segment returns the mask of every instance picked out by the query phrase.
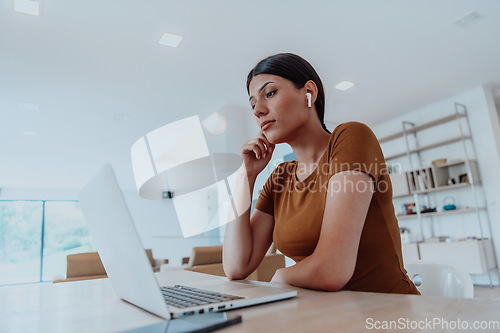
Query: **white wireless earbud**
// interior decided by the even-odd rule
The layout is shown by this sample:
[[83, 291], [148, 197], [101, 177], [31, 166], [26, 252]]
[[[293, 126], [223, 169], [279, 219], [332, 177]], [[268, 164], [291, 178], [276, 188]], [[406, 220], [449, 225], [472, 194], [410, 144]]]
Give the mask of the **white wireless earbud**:
[[307, 103], [307, 105], [310, 109], [312, 106], [312, 97], [311, 93], [306, 93]]

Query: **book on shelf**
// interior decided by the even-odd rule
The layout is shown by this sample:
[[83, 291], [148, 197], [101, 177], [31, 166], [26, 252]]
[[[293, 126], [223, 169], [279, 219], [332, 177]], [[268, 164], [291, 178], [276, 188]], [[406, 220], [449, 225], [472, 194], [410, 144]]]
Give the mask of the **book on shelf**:
[[417, 175], [417, 177], [419, 190], [422, 191], [427, 190], [427, 187], [425, 174], [423, 170]]
[[436, 243], [447, 242], [451, 242], [451, 238], [448, 236], [438, 236], [440, 237], [435, 237], [427, 238], [425, 239], [425, 243]]

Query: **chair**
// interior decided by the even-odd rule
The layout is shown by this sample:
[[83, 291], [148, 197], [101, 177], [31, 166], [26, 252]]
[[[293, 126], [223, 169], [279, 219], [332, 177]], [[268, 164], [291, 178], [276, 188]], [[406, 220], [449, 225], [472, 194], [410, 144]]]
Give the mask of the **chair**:
[[[86, 253], [80, 253], [68, 255], [66, 258], [67, 262], [67, 268], [66, 279], [57, 279], [53, 281], [54, 283], [75, 281], [104, 278], [107, 278], [107, 274], [100, 258], [98, 252], [90, 252]], [[146, 253], [155, 273], [160, 270], [161, 265], [168, 264], [168, 259], [157, 259], [153, 258], [152, 251], [151, 249], [145, 249]]]
[[412, 280], [421, 294], [425, 296], [439, 296], [461, 298], [473, 298], [473, 284], [470, 276], [466, 273], [455, 267], [441, 264], [418, 261], [416, 262], [406, 263], [405, 267], [411, 280]]

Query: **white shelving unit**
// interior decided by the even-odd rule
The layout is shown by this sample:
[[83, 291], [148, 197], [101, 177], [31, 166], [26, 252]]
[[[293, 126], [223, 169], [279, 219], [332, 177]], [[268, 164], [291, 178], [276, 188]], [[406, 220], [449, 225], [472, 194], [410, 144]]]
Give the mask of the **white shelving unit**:
[[[421, 218], [431, 217], [436, 216], [442, 216], [458, 214], [470, 213], [475, 212], [477, 208], [473, 207], [467, 207], [465, 208], [455, 209], [453, 210], [436, 212], [424, 213], [421, 214]], [[416, 213], [412, 215], [399, 215], [397, 216], [398, 220], [414, 219], [418, 217]], [[482, 210], [486, 210], [485, 206], [478, 209]]]
[[[390, 174], [393, 185], [394, 198], [413, 197], [416, 210], [415, 214], [397, 216], [399, 221], [408, 220], [417, 220], [420, 229], [421, 239], [416, 243], [404, 244], [403, 249], [404, 254], [412, 259], [418, 258], [427, 261], [453, 264], [472, 274], [483, 274], [488, 273], [491, 286], [492, 282], [491, 272], [497, 265], [491, 238], [491, 227], [487, 211], [486, 199], [482, 203], [479, 197], [480, 190], [484, 194], [484, 190], [480, 184], [479, 172], [476, 160], [472, 158], [477, 156], [475, 150], [466, 108], [463, 104], [455, 103], [455, 113], [419, 125], [404, 121], [402, 124], [403, 130], [378, 140], [382, 144], [399, 139], [404, 139], [406, 150], [386, 156], [386, 161], [404, 158], [408, 160], [410, 168], [401, 174]], [[426, 235], [423, 227], [426, 220], [437, 224], [442, 216], [465, 214], [473, 215], [479, 229], [479, 235], [475, 235], [477, 239], [463, 241], [429, 242], [430, 238], [435, 239], [433, 227], [431, 235]], [[473, 199], [465, 206], [450, 210], [422, 213], [421, 202], [429, 208], [430, 198], [443, 190], [453, 192], [469, 190]], [[463, 150], [463, 155], [461, 159], [435, 165], [423, 165], [420, 153], [426, 151], [462, 142]], [[457, 124], [459, 131], [459, 135], [455, 135], [422, 145], [418, 144], [418, 134], [423, 131], [453, 122]], [[414, 143], [410, 146], [410, 137]], [[471, 235], [464, 235], [465, 238]]]

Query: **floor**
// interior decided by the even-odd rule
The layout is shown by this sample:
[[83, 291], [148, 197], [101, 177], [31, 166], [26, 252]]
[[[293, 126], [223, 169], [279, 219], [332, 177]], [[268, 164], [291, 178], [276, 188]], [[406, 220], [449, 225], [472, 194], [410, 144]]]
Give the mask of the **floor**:
[[489, 286], [474, 286], [474, 297], [477, 298], [486, 298], [498, 300], [500, 301], [500, 286], [495, 286], [492, 288]]

